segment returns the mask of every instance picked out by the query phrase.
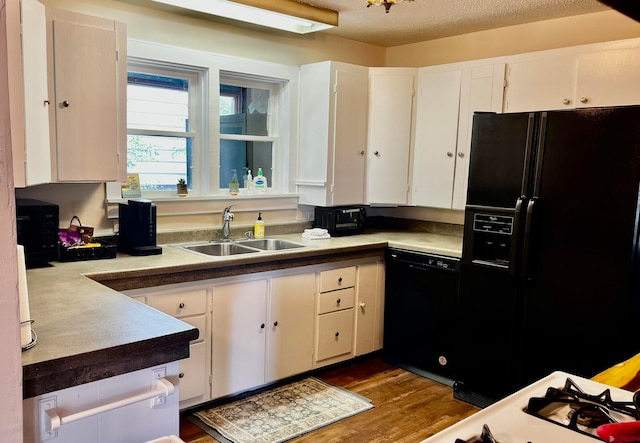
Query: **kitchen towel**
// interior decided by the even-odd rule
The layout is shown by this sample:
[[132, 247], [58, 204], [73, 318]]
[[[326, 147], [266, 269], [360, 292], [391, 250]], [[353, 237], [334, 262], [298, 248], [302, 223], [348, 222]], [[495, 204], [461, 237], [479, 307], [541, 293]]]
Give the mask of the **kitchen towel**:
[[18, 283], [19, 297], [20, 327], [21, 343], [21, 347], [24, 348], [32, 342], [31, 323], [28, 295], [27, 281], [26, 276], [26, 267], [24, 249], [23, 245], [17, 245], [18, 265], [18, 275], [19, 279]]
[[302, 238], [314, 240], [317, 239], [324, 239], [331, 238], [330, 234], [328, 233], [327, 229], [321, 228], [314, 228], [312, 229], [305, 229], [303, 233], [302, 234]]

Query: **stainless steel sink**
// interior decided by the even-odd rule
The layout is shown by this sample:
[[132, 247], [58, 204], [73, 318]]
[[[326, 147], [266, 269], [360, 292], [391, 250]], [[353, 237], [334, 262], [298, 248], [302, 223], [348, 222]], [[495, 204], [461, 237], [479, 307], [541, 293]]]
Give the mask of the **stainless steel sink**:
[[307, 245], [287, 240], [277, 239], [254, 239], [252, 240], [245, 240], [237, 242], [241, 245], [249, 246], [255, 248], [262, 250], [273, 251], [284, 250], [298, 248], [303, 248]]
[[217, 242], [215, 243], [211, 243], [190, 245], [180, 246], [183, 248], [192, 251], [212, 256], [226, 256], [242, 254], [256, 253], [260, 252], [259, 250], [232, 242]]

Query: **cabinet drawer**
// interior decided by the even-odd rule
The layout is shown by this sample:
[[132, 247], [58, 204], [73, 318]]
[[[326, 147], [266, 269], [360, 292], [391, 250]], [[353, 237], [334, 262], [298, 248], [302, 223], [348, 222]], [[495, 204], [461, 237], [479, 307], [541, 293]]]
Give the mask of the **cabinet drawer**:
[[150, 298], [150, 305], [159, 310], [175, 317], [181, 317], [202, 314], [206, 312], [206, 288], [177, 293], [173, 293], [160, 295], [156, 295]]
[[356, 267], [349, 267], [347, 268], [343, 268], [325, 271], [320, 273], [320, 292], [332, 291], [354, 286], [356, 277]]
[[320, 315], [318, 319], [317, 353], [316, 360], [318, 361], [352, 352], [353, 334], [353, 309], [349, 309], [341, 311]]
[[354, 287], [344, 289], [335, 291], [320, 293], [318, 299], [318, 314], [322, 314], [352, 308], [354, 307], [355, 289]]
[[190, 357], [179, 361], [179, 396], [181, 401], [201, 396], [206, 395], [208, 390], [206, 368], [206, 343], [190, 344]]
[[204, 341], [206, 336], [206, 321], [207, 315], [201, 313], [201, 315], [186, 317], [181, 317], [180, 319], [185, 322], [195, 327], [199, 330], [199, 335], [198, 339], [192, 341], [191, 343], [198, 343]]

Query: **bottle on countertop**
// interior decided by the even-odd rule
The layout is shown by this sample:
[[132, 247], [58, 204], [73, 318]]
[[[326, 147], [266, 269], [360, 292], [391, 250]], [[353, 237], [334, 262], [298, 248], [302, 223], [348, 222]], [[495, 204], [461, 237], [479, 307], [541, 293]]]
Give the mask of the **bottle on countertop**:
[[253, 194], [254, 188], [254, 183], [250, 168], [249, 170], [248, 168], [247, 173], [245, 180], [245, 187], [247, 194]]
[[255, 178], [254, 181], [254, 187], [255, 193], [260, 194], [266, 193], [267, 187], [268, 187], [267, 183], [267, 179], [263, 174], [262, 168], [258, 168], [258, 174]]
[[264, 238], [265, 234], [265, 225], [263, 219], [262, 221], [261, 213], [259, 213], [258, 217], [254, 225], [254, 238]]
[[229, 184], [229, 194], [234, 196], [239, 194], [239, 183], [237, 173], [235, 169], [232, 169], [232, 176], [231, 180]]

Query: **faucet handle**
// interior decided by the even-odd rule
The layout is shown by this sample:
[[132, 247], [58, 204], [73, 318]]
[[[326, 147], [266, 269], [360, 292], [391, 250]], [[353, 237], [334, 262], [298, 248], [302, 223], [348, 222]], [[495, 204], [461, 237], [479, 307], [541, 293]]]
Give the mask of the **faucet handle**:
[[254, 238], [254, 234], [253, 231], [247, 231], [243, 234], [249, 239], [253, 239]]

